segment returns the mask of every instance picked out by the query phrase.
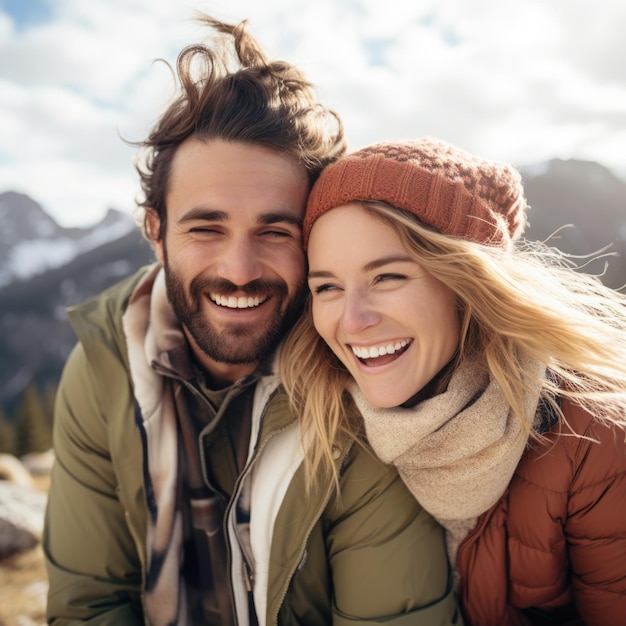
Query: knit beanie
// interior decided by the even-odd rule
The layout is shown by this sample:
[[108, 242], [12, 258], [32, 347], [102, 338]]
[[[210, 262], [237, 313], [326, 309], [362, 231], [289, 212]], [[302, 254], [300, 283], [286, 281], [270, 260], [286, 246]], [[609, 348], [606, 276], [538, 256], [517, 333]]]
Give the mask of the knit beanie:
[[311, 190], [303, 225], [303, 242], [306, 249], [313, 223], [328, 210], [355, 201], [382, 201], [396, 208], [411, 212], [422, 222], [442, 233], [493, 246], [507, 247], [510, 242], [521, 235], [526, 224], [525, 212], [527, 207], [519, 172], [510, 165], [482, 159], [440, 140], [428, 138], [412, 141], [388, 142], [374, 144], [347, 155], [325, 168]]

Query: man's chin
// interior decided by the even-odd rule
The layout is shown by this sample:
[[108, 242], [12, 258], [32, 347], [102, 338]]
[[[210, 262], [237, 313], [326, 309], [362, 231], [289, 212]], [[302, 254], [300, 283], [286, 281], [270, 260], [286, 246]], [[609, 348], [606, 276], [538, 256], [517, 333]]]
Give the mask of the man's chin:
[[280, 314], [275, 310], [267, 320], [243, 323], [239, 322], [232, 322], [226, 325], [209, 324], [198, 317], [191, 319], [189, 324], [184, 324], [187, 335], [201, 352], [211, 360], [222, 365], [234, 365], [257, 364], [268, 359], [274, 351], [282, 339], [286, 336], [294, 316], [293, 306]]
[[275, 349], [277, 341], [267, 337], [258, 338], [249, 336], [228, 340], [221, 339], [220, 343], [212, 341], [207, 343], [203, 342], [199, 342], [199, 347], [209, 358], [218, 363], [235, 365], [256, 364], [268, 357]]

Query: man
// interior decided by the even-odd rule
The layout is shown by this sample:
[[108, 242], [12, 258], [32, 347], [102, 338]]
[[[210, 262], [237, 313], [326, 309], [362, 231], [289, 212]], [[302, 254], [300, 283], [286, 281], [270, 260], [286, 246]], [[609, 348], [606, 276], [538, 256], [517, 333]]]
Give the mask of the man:
[[[383, 466], [359, 444], [336, 451], [341, 474], [339, 497], [329, 489], [305, 495], [300, 430], [274, 372], [278, 344], [301, 309], [306, 265], [301, 245], [301, 222], [309, 188], [321, 169], [345, 151], [341, 122], [315, 101], [311, 87], [296, 68], [280, 61], [270, 63], [243, 24], [233, 27], [207, 17], [203, 21], [223, 36], [210, 47], [197, 45], [182, 51], [177, 65], [181, 91], [143, 144], [147, 158], [138, 166], [143, 190], [144, 228], [160, 261], [69, 313], [80, 341], [67, 362], [59, 389], [55, 420], [55, 462], [43, 541], [50, 581], [48, 616], [50, 623], [185, 625], [190, 624], [365, 624], [376, 618], [403, 624], [457, 624], [441, 530], [410, 497], [394, 470]], [[227, 59], [239, 63], [231, 72]]]

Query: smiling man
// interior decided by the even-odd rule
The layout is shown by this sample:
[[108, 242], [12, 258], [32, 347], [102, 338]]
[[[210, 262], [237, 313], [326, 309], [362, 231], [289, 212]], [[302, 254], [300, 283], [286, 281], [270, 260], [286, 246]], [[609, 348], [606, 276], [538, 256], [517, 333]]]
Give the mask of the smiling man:
[[192, 137], [182, 143], [173, 158], [166, 201], [168, 209], [167, 227], [161, 239], [160, 217], [153, 209], [148, 211], [147, 222], [158, 258], [165, 268], [166, 285], [173, 308], [197, 359], [217, 384], [233, 382], [253, 372], [259, 362], [271, 353], [300, 310], [303, 291], [305, 264], [300, 235], [301, 221], [309, 186], [307, 171], [295, 159], [262, 146], [247, 143]]
[[233, 382], [251, 373], [263, 358], [272, 353], [277, 343], [299, 312], [304, 288], [304, 255], [300, 238], [300, 228], [309, 185], [306, 169], [292, 158], [258, 145], [192, 137], [181, 144], [173, 158], [167, 197], [168, 225], [161, 239], [160, 219], [155, 211], [148, 210], [147, 222], [158, 258], [164, 266], [168, 294], [177, 317], [199, 363], [210, 373], [216, 383]]
[[[320, 477], [318, 493], [306, 492], [302, 465], [304, 436], [276, 373], [280, 343], [301, 311], [306, 274], [300, 229], [309, 189], [323, 167], [345, 152], [341, 122], [315, 100], [311, 87], [296, 68], [283, 62], [269, 62], [242, 24], [235, 28], [207, 17], [203, 20], [223, 37], [210, 46], [194, 45], [181, 52], [177, 67], [181, 91], [142, 145], [146, 157], [138, 166], [143, 193], [144, 228], [159, 261], [68, 314], [80, 340], [66, 364], [58, 394], [54, 440], [56, 456], [43, 537], [50, 584], [47, 618], [51, 624], [249, 625], [408, 624], [460, 624], [451, 590], [442, 530], [408, 493], [395, 470], [380, 463], [362, 443], [347, 442], [335, 456], [342, 473], [335, 492], [332, 477]], [[225, 61], [239, 62], [232, 72]]]

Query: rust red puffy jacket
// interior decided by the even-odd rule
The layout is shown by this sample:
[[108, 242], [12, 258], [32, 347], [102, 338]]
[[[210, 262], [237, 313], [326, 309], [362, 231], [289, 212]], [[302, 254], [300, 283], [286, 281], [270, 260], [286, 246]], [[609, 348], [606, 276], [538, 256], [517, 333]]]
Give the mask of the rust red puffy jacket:
[[626, 432], [603, 425], [579, 407], [563, 402], [563, 413], [573, 429], [588, 438], [569, 436], [567, 427], [556, 425], [547, 434], [547, 443], [534, 445], [526, 451], [507, 490], [495, 506], [481, 517], [476, 527], [460, 546], [457, 563], [461, 584], [461, 597], [467, 625], [476, 626], [560, 625], [626, 626]]

